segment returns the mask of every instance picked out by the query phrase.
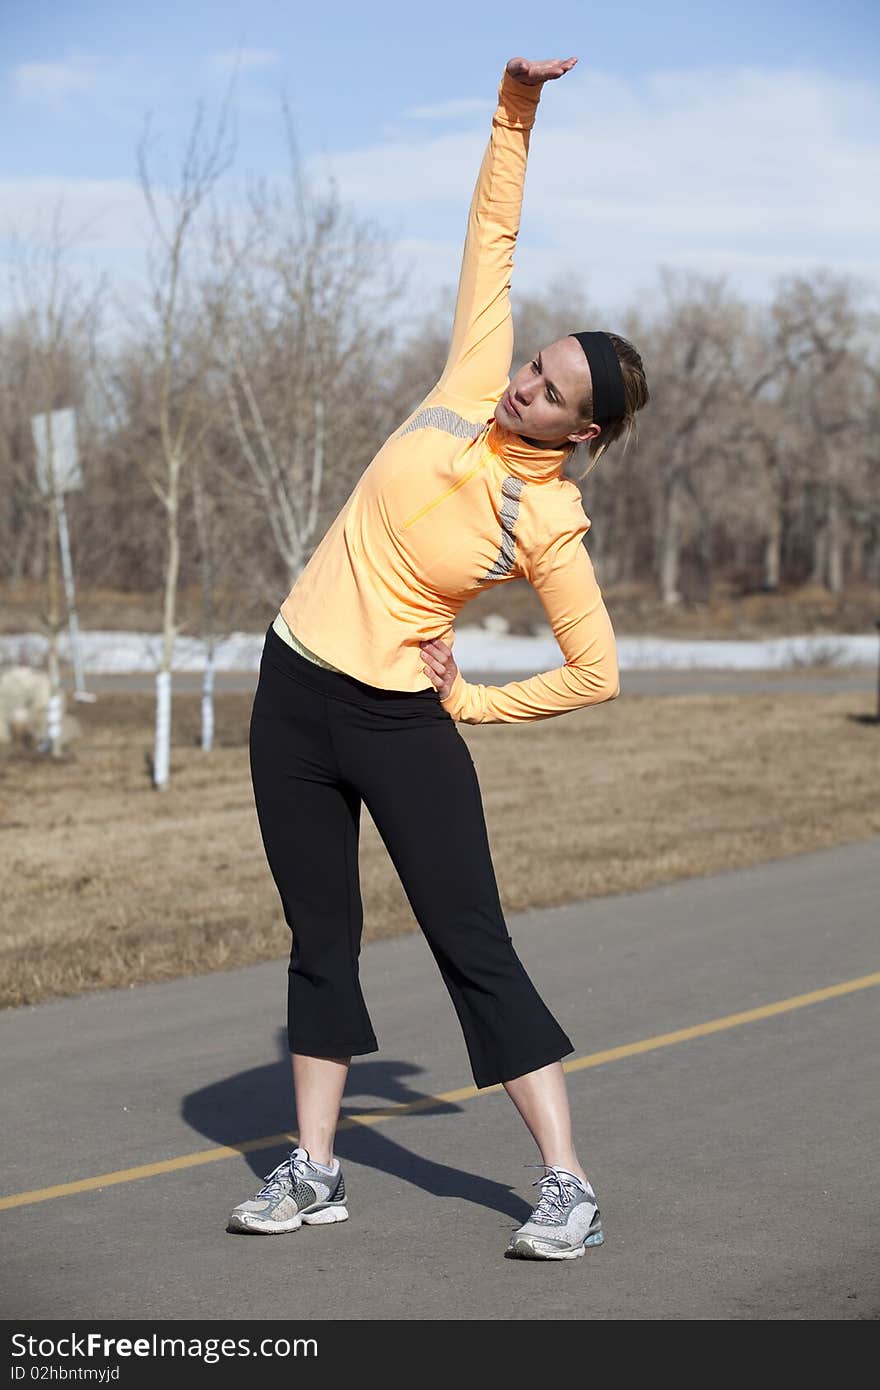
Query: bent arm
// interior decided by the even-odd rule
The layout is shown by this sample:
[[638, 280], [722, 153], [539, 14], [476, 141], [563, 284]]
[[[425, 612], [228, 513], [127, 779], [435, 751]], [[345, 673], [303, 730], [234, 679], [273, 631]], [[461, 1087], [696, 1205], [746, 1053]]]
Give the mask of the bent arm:
[[509, 298], [514, 252], [519, 225], [530, 135], [542, 86], [522, 83], [505, 71], [498, 88], [498, 104], [493, 117], [489, 142], [482, 162], [470, 208], [449, 354], [437, 387], [441, 391], [473, 402], [495, 404], [506, 388], [513, 349], [513, 329]]
[[457, 721], [474, 724], [541, 720], [618, 697], [620, 687], [615, 635], [583, 538], [591, 523], [584, 516], [582, 524], [553, 541], [531, 566], [528, 577], [537, 591], [565, 660], [565, 665], [521, 681], [512, 682], [500, 687], [467, 683], [458, 671], [443, 708]]

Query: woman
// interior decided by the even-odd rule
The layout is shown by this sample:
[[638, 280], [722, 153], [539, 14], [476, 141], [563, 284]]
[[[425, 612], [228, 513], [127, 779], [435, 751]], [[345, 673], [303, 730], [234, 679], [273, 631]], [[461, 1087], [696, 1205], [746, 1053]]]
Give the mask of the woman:
[[[475, 766], [456, 724], [539, 720], [617, 697], [619, 686], [614, 633], [583, 541], [589, 525], [576, 484], [560, 476], [576, 445], [586, 443], [595, 461], [648, 400], [641, 359], [625, 340], [599, 332], [571, 335], [550, 344], [509, 381], [513, 341], [509, 291], [530, 133], [543, 83], [570, 71], [577, 59], [536, 61], [514, 58], [505, 67], [489, 140], [471, 205], [449, 357], [436, 386], [375, 456], [295, 583], [266, 635], [251, 723], [251, 765], [260, 832], [292, 935], [288, 998], [288, 1028], [300, 1144], [230, 1216], [231, 1230], [273, 1233], [348, 1219], [344, 1177], [332, 1148], [350, 1059], [379, 1049], [358, 980], [362, 917], [357, 861], [360, 808], [365, 802], [391, 857], [456, 1008], [477, 1088], [503, 1084], [539, 1147], [541, 1199], [506, 1251], [531, 1258], [575, 1258], [604, 1240], [598, 1200], [574, 1149], [562, 1059], [575, 1047], [539, 996], [514, 950], [499, 900]], [[454, 618], [481, 589], [519, 577], [535, 585], [566, 660], [558, 669], [498, 687], [466, 683], [453, 658]]]

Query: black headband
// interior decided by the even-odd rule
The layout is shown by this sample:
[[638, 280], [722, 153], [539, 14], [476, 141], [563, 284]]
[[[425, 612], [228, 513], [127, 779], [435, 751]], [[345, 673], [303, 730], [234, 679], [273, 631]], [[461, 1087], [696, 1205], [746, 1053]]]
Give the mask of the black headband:
[[601, 331], [569, 334], [580, 343], [589, 364], [593, 389], [593, 422], [601, 426], [626, 416], [626, 404], [623, 377], [618, 356], [607, 334]]

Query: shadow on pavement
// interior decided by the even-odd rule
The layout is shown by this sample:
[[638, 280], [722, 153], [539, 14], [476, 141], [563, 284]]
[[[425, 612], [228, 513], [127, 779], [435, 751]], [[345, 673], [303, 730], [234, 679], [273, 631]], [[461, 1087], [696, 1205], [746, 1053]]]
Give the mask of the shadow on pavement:
[[[278, 1031], [279, 1060], [215, 1082], [184, 1097], [181, 1108], [182, 1117], [195, 1130], [217, 1144], [235, 1148], [262, 1137], [296, 1132], [295, 1106], [286, 1033], [282, 1027]], [[417, 1155], [388, 1137], [387, 1129], [369, 1124], [339, 1129], [333, 1149], [344, 1165], [347, 1159], [436, 1196], [456, 1198], [498, 1211], [521, 1222], [532, 1208], [506, 1185], [474, 1172], [460, 1169]], [[430, 1093], [419, 1090], [409, 1082], [421, 1068], [407, 1061], [373, 1059], [369, 1056], [352, 1060], [340, 1116], [382, 1114], [389, 1108], [418, 1101], [431, 1101]], [[262, 1178], [286, 1156], [293, 1144], [283, 1141], [276, 1146], [243, 1154], [255, 1176]], [[458, 1113], [462, 1106], [437, 1100], [420, 1107], [416, 1114]], [[360, 1105], [357, 1097], [368, 1098]]]

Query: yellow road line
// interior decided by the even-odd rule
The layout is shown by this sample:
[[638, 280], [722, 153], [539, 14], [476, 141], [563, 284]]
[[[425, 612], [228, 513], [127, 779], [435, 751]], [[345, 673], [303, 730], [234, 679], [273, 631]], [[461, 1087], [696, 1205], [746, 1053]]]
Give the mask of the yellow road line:
[[[572, 1072], [652, 1051], [775, 1016], [880, 984], [880, 971], [834, 985], [667, 1033], [563, 1062], [564, 1072]], [[13, 1208], [193, 1167], [248, 1153], [294, 1143], [298, 1137], [293, 1133], [282, 1133], [228, 1146], [220, 1146], [153, 1163], [0, 1198], [0, 1210]], [[467, 1100], [501, 1091], [504, 1087], [499, 1083], [483, 1089], [469, 1086], [385, 1108], [377, 1107], [362, 1114], [347, 1115], [340, 1119], [338, 1130], [374, 1125], [388, 1119], [432, 1108], [439, 1104]]]

